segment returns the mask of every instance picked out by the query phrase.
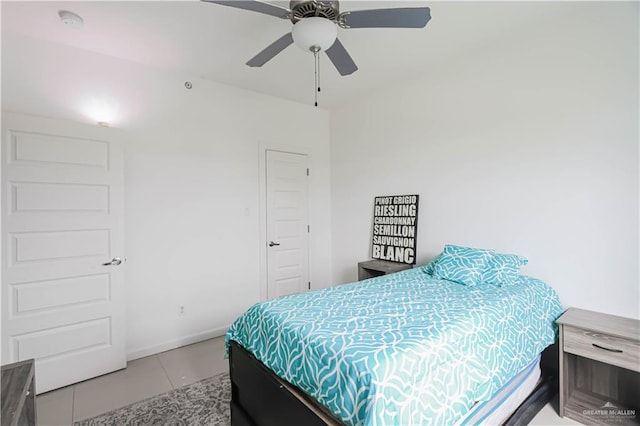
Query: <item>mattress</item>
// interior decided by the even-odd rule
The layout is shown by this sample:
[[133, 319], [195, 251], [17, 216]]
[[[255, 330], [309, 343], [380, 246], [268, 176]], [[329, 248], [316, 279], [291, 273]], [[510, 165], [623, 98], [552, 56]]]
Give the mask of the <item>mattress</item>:
[[516, 284], [503, 288], [487, 285], [470, 287], [430, 277], [420, 267], [405, 271], [313, 292], [288, 296], [255, 305], [235, 321], [227, 335], [227, 341], [235, 340], [276, 374], [314, 398], [347, 425], [428, 424], [452, 424], [459, 420], [479, 401], [486, 401], [557, 339], [555, 320], [563, 311], [555, 291], [538, 279], [521, 276]]
[[456, 423], [457, 426], [478, 425], [496, 425], [504, 423], [533, 391], [536, 387], [541, 376], [540, 363], [540, 357], [539, 356], [519, 373], [511, 379], [487, 401], [479, 402], [475, 404], [463, 418]]

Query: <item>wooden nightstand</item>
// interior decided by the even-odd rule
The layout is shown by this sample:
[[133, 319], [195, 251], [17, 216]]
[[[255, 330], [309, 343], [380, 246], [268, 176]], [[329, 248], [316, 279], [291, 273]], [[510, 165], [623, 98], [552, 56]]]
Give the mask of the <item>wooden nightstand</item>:
[[566, 416], [585, 424], [638, 424], [640, 417], [640, 321], [611, 315], [570, 308], [556, 321], [560, 327], [560, 417]]
[[414, 265], [380, 260], [362, 261], [358, 263], [358, 281], [401, 271], [412, 268]]

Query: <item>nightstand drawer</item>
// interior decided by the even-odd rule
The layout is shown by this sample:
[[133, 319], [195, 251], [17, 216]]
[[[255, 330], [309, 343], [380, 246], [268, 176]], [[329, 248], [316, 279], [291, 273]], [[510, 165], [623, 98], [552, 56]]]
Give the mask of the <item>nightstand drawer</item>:
[[638, 372], [640, 369], [640, 342], [612, 336], [602, 333], [593, 332], [564, 325], [563, 329], [564, 347], [564, 351]]

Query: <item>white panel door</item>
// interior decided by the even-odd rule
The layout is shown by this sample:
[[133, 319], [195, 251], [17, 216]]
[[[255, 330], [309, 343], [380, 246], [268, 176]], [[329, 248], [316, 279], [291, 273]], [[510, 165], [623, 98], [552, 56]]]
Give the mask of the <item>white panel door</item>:
[[309, 287], [308, 206], [308, 172], [306, 155], [267, 150], [266, 155], [267, 188], [266, 193], [267, 217], [267, 295], [269, 299], [285, 295], [307, 291]]
[[2, 269], [2, 364], [35, 358], [36, 372], [36, 389], [40, 393], [126, 367], [124, 309], [123, 266], [112, 260], [123, 256], [123, 164], [122, 145], [115, 130], [28, 116], [4, 113], [2, 119]]

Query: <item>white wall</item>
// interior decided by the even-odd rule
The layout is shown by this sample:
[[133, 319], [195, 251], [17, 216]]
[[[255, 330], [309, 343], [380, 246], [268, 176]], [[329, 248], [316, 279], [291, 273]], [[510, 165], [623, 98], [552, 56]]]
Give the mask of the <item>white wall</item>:
[[418, 240], [418, 264], [425, 264], [448, 243], [483, 247], [525, 255], [531, 261], [523, 272], [543, 279], [557, 290], [564, 305], [640, 318], [639, 254], [638, 79], [638, 2], [602, 3], [573, 3], [564, 15], [548, 17], [472, 51], [460, 52], [413, 81], [392, 87], [342, 107], [331, 114], [331, 148], [333, 252], [333, 278], [337, 283], [356, 280], [356, 262], [370, 258], [371, 221], [374, 195], [421, 194]]
[[[313, 289], [328, 286], [331, 278], [329, 147], [329, 116], [326, 111], [184, 75], [180, 75], [81, 50], [14, 36], [3, 40], [2, 65], [3, 109], [19, 112], [85, 122], [92, 113], [87, 108], [93, 98], [107, 98], [107, 104], [118, 107], [112, 123], [127, 136], [125, 148], [125, 224], [127, 268], [127, 348], [130, 359], [224, 333], [234, 319], [260, 298], [259, 170], [260, 146], [296, 146], [309, 153], [311, 173], [310, 182], [310, 275]], [[184, 89], [184, 80], [192, 80], [193, 90]], [[179, 305], [185, 306], [185, 315], [178, 316]]]
[[[330, 248], [329, 135], [328, 113], [253, 93], [201, 81], [197, 83], [199, 92], [178, 97], [173, 109], [150, 126], [137, 127], [132, 130], [132, 142], [125, 151], [126, 179], [126, 238], [130, 272], [128, 281], [131, 285], [128, 314], [129, 351], [136, 355], [147, 347], [154, 351], [159, 342], [198, 340], [208, 333], [219, 334], [240, 314], [260, 298], [260, 265], [259, 170], [260, 144], [288, 145], [309, 150], [311, 174], [310, 181], [310, 221], [312, 232], [310, 238], [310, 275], [313, 289], [330, 285]], [[178, 305], [185, 305], [186, 316], [177, 317]]]

